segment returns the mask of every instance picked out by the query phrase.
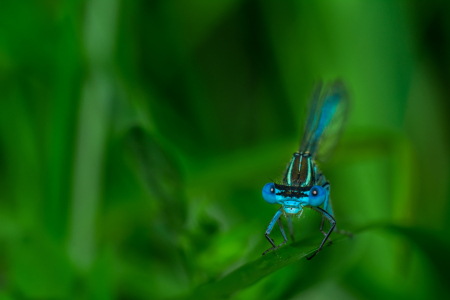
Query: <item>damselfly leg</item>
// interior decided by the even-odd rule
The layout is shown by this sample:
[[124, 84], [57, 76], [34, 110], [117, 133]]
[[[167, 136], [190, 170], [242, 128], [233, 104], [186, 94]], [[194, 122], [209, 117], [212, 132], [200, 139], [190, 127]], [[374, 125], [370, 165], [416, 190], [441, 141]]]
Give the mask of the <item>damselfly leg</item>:
[[295, 240], [293, 230], [292, 218], [289, 216], [287, 216], [287, 219], [289, 231], [292, 242], [296, 241]]
[[[264, 255], [269, 251], [278, 249], [280, 246], [284, 245], [287, 241], [287, 240], [282, 223], [280, 217], [282, 212], [282, 208], [280, 208], [275, 215], [269, 224], [267, 229], [265, 233], [265, 236], [270, 243], [271, 243], [272, 247], [266, 250], [262, 255]], [[277, 221], [281, 232], [284, 239], [284, 242], [277, 246], [276, 247], [275, 243], [271, 237], [269, 236], [274, 226]]]
[[284, 245], [285, 243], [286, 245], [287, 239], [283, 226], [281, 219], [280, 217], [278, 220], [278, 224], [283, 237], [284, 238], [284, 242], [283, 242], [279, 245], [278, 245], [277, 249], [278, 248]]
[[323, 240], [320, 245], [318, 249], [312, 256], [306, 258], [309, 260], [311, 259], [316, 255], [317, 255], [322, 248], [325, 243], [333, 230], [334, 230], [336, 223], [335, 219], [328, 213], [324, 210], [319, 207], [312, 207], [310, 208], [317, 211], [320, 213], [326, 218], [330, 221], [331, 226], [328, 232]]

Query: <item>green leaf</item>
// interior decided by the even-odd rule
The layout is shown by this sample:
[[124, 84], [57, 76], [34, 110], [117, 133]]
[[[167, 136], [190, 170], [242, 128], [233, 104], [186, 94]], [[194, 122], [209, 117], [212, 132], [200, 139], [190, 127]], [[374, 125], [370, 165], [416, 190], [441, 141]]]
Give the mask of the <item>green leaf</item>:
[[[356, 248], [348, 236], [344, 235], [333, 240], [333, 245], [330, 249], [325, 246], [322, 250], [313, 260], [307, 261], [306, 258], [317, 250], [320, 241], [315, 238], [308, 238], [293, 243], [243, 265], [217, 281], [203, 285], [190, 294], [190, 298], [203, 298], [213, 299], [228, 298], [238, 291], [250, 286], [267, 276], [287, 266], [303, 260], [305, 265], [309, 264], [298, 271], [295, 276], [295, 289], [286, 289], [299, 291], [304, 290], [317, 283], [328, 275], [334, 273], [344, 266], [348, 268], [352, 266], [351, 261], [352, 248]], [[429, 259], [433, 266], [440, 275], [441, 279], [445, 280], [449, 267], [449, 261], [444, 259], [450, 251], [450, 246], [441, 238], [432, 232], [417, 228], [404, 227], [392, 224], [376, 223], [361, 228], [352, 232], [359, 234], [377, 229], [392, 233], [398, 234], [416, 244], [419, 248]], [[345, 241], [348, 247], [342, 247]], [[354, 239], [358, 241], [358, 235]]]
[[450, 267], [450, 261], [447, 256], [450, 252], [450, 244], [444, 239], [446, 236], [442, 234], [440, 235], [433, 231], [422, 228], [407, 227], [395, 225], [387, 225], [383, 227], [390, 232], [400, 235], [408, 239], [415, 244], [428, 259], [435, 271], [439, 274], [438, 278], [443, 288], [448, 290], [448, 279]]
[[[307, 238], [282, 247], [240, 267], [224, 277], [217, 281], [203, 286], [192, 293], [191, 298], [217, 299], [220, 298], [228, 298], [234, 293], [255, 283], [265, 277], [287, 266], [302, 260], [304, 260], [317, 250], [321, 240], [314, 238]], [[320, 277], [321, 271], [328, 266], [324, 261], [327, 261], [330, 257], [324, 258], [326, 252], [330, 252], [325, 245], [321, 252], [313, 260], [307, 261], [319, 269], [315, 270], [316, 275], [311, 278]], [[342, 236], [333, 240], [333, 244], [346, 240], [348, 240], [348, 236]]]
[[11, 245], [10, 252], [11, 275], [10, 279], [13, 287], [27, 298], [38, 299], [65, 299], [70, 295], [75, 276], [71, 265], [61, 246], [55, 244], [43, 238], [26, 238]]

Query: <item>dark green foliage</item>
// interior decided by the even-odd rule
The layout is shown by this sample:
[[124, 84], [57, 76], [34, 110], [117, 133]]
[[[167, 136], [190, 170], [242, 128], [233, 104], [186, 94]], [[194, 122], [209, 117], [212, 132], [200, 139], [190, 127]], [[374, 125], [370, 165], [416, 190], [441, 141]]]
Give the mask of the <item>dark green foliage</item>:
[[[444, 1], [419, 2], [407, 1], [143, 1], [94, 0], [88, 1], [0, 1], [0, 299], [312, 299], [424, 299], [449, 298], [450, 234], [449, 154], [450, 6]], [[297, 240], [262, 258], [261, 254], [270, 246], [263, 234], [277, 207], [264, 203], [260, 192], [265, 183], [280, 180], [287, 162], [299, 145], [311, 86], [318, 80], [342, 79], [349, 88], [352, 104], [347, 127], [332, 159], [320, 167], [330, 182], [338, 229], [354, 230], [354, 240], [332, 233], [333, 244], [309, 262], [304, 256], [316, 249], [323, 234], [319, 233], [320, 216], [309, 211], [294, 222]], [[276, 242], [282, 242], [277, 227], [272, 233]]]

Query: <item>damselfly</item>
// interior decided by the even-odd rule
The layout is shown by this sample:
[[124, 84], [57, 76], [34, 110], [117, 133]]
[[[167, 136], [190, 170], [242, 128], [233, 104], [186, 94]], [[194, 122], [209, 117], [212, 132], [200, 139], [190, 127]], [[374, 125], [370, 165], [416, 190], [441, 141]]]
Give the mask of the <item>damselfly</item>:
[[[322, 160], [330, 155], [339, 138], [345, 123], [349, 108], [348, 94], [342, 82], [338, 81], [326, 86], [320, 84], [314, 89], [310, 102], [309, 114], [307, 120], [299, 151], [295, 152], [284, 174], [282, 184], [268, 183], [263, 187], [262, 193], [264, 200], [270, 204], [280, 204], [281, 206], [269, 224], [265, 234], [272, 247], [265, 251], [263, 255], [271, 250], [275, 250], [287, 242], [286, 235], [280, 218], [282, 214], [286, 216], [291, 237], [293, 239], [292, 217], [302, 215], [304, 207], [308, 207], [322, 214], [322, 221], [319, 229], [325, 236], [318, 249], [309, 259], [315, 256], [322, 248], [333, 230], [336, 230], [336, 223], [333, 213], [330, 195], [330, 185], [315, 163], [316, 159]], [[277, 221], [284, 240], [278, 247], [269, 235]], [[325, 219], [329, 220], [331, 226], [328, 232], [322, 231]]]

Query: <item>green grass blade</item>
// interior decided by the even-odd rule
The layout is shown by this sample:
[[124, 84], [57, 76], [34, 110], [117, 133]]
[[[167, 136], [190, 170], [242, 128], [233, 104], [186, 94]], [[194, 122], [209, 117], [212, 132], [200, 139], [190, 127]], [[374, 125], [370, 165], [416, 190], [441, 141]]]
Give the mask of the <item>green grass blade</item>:
[[[282, 247], [242, 266], [217, 281], [200, 287], [192, 294], [192, 298], [217, 299], [229, 297], [234, 293], [255, 283], [268, 275], [273, 273], [285, 267], [301, 260], [306, 260], [306, 257], [313, 253], [317, 250], [320, 240], [313, 238], [307, 238]], [[346, 235], [333, 240], [333, 244], [349, 239]], [[321, 253], [315, 259], [316, 261], [327, 248], [325, 246]]]
[[[307, 238], [282, 247], [276, 251], [267, 254], [243, 265], [225, 276], [214, 282], [203, 285], [196, 289], [190, 296], [190, 298], [218, 299], [224, 298], [228, 298], [238, 291], [250, 286], [267, 276], [283, 268], [304, 259], [304, 264], [311, 264], [308, 266], [298, 266], [305, 268], [297, 273], [297, 290], [302, 290], [301, 285], [310, 286], [310, 283], [318, 283], [321, 278], [327, 275], [320, 275], [330, 269], [335, 269], [340, 267], [334, 265], [345, 265], [350, 258], [351, 249], [347, 248], [353, 246], [349, 243], [349, 247], [332, 246], [331, 248], [324, 247], [320, 254], [311, 261], [307, 261], [306, 258], [317, 250], [320, 241], [316, 238]], [[431, 264], [439, 274], [445, 275], [450, 265], [442, 258], [445, 258], [445, 253], [450, 253], [450, 247], [438, 236], [417, 228], [410, 228], [384, 223], [375, 223], [353, 231], [357, 235], [355, 238], [356, 242], [360, 234], [379, 229], [391, 233], [398, 234], [412, 242], [418, 247], [420, 251], [428, 257]], [[343, 235], [333, 239], [333, 245], [343, 242], [351, 240], [348, 236]], [[306, 281], [310, 276], [310, 280]], [[332, 265], [330, 260], [333, 260]]]

